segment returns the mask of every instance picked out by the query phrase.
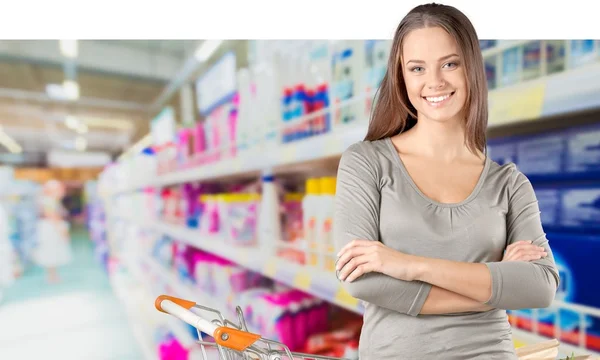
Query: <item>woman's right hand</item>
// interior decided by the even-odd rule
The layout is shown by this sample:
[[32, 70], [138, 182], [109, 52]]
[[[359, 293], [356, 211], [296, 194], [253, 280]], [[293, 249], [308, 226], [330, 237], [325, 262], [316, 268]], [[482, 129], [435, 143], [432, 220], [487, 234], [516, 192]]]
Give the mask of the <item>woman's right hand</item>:
[[542, 258], [548, 256], [544, 248], [533, 244], [531, 241], [518, 241], [508, 246], [506, 250], [502, 261], [531, 261], [538, 260]]

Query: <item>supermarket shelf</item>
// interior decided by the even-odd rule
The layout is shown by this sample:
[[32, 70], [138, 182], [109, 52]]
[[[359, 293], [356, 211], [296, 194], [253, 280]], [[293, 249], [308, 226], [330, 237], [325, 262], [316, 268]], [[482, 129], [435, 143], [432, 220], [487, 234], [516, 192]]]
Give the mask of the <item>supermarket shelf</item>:
[[[197, 300], [198, 296], [194, 298], [191, 290], [188, 289], [176, 279], [174, 275], [170, 274], [166, 269], [149, 257], [141, 258], [140, 263], [151, 269], [152, 275], [159, 277], [162, 283], [171, 289], [167, 292], [171, 295], [192, 300]], [[159, 314], [162, 317], [161, 322], [167, 326], [182, 345], [188, 348], [196, 345], [195, 339], [186, 331], [182, 322], [171, 316]], [[126, 265], [128, 269], [133, 275], [137, 282], [143, 286], [148, 293], [152, 295], [152, 298], [149, 298], [149, 304], [154, 305], [154, 301], [157, 296], [162, 295], [152, 289], [151, 284], [155, 284], [148, 281], [148, 274], [144, 274], [140, 269], [138, 264], [134, 264], [133, 261], [128, 261]]]
[[[161, 187], [194, 181], [204, 181], [241, 176], [257, 176], [265, 169], [272, 169], [276, 173], [289, 166], [318, 161], [339, 156], [352, 144], [363, 139], [368, 129], [368, 120], [364, 119], [353, 124], [335, 125], [333, 132], [286, 144], [259, 145], [236, 156], [211, 163], [158, 176], [138, 184], [130, 184], [113, 192], [110, 196], [126, 193], [148, 186]], [[489, 121], [487, 126], [491, 129], [535, 121], [553, 116], [600, 108], [600, 63], [593, 63], [588, 65], [502, 88], [489, 91]], [[358, 99], [350, 99], [349, 104], [354, 102]]]
[[[363, 314], [364, 309], [360, 301], [347, 293], [340, 284], [334, 273], [329, 273], [298, 264], [273, 256], [267, 255], [269, 250], [257, 248], [245, 248], [230, 246], [223, 238], [200, 236], [196, 230], [163, 223], [159, 221], [146, 221], [120, 218], [143, 227], [172, 237], [189, 245], [229, 260], [272, 279], [310, 294], [318, 298], [322, 299], [359, 314]], [[184, 294], [193, 299], [195, 295], [184, 287], [177, 285], [173, 285], [177, 293]], [[171, 284], [179, 284], [176, 278], [165, 278]], [[211, 306], [217, 308], [220, 306]]]
[[493, 128], [525, 122], [536, 121], [561, 114], [567, 114], [600, 108], [600, 62], [583, 66], [507, 87], [489, 91], [489, 128]]
[[352, 144], [363, 139], [366, 133], [368, 124], [364, 121], [359, 123], [340, 126], [334, 132], [282, 145], [260, 146], [240, 152], [237, 156], [193, 168], [177, 171], [163, 175], [142, 184], [138, 184], [117, 190], [114, 195], [133, 191], [139, 188], [150, 186], [160, 187], [194, 181], [205, 181], [243, 175], [258, 175], [265, 169], [269, 168], [276, 172], [292, 165], [320, 160], [341, 155], [346, 148]]

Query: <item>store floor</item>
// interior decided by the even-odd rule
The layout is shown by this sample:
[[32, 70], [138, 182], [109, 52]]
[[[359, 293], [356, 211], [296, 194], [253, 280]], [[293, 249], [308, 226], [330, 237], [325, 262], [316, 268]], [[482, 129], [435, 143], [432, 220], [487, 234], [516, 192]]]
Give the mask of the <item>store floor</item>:
[[81, 229], [75, 229], [72, 234], [74, 258], [70, 265], [60, 270], [61, 283], [53, 285], [47, 284], [45, 274], [41, 268], [31, 268], [7, 290], [0, 306], [0, 359], [38, 360], [59, 358], [65, 360], [134, 360], [143, 359], [141, 352], [127, 322], [124, 310], [112, 292], [107, 275], [93, 257], [92, 246], [85, 231]]

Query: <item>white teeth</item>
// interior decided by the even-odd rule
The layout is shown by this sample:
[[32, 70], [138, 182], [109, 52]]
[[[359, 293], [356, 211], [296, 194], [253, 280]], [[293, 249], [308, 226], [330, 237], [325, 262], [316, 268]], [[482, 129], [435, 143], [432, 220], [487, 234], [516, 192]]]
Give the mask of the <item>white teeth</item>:
[[440, 102], [450, 97], [450, 94], [447, 95], [438, 97], [426, 97], [427, 101], [432, 102]]

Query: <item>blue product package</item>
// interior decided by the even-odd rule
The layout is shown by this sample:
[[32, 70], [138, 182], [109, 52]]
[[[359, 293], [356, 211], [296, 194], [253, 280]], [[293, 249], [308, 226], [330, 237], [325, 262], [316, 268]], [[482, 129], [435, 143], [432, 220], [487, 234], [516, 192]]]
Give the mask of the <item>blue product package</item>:
[[[282, 110], [283, 108], [282, 119], [285, 124], [290, 121], [293, 117], [292, 102], [292, 92], [286, 92], [282, 99]], [[286, 143], [290, 141], [290, 134], [288, 129], [284, 129], [283, 142]]]
[[561, 189], [562, 207], [560, 212], [559, 225], [564, 228], [573, 229], [583, 232], [600, 232], [600, 185], [596, 184], [592, 185], [586, 185], [567, 187]]
[[497, 40], [481, 40], [479, 41], [481, 50], [485, 50], [493, 47], [496, 46]]
[[488, 141], [488, 155], [490, 159], [496, 162], [500, 165], [511, 163], [518, 164], [517, 157], [517, 143], [515, 139], [511, 138], [501, 138]]
[[493, 57], [485, 59], [485, 66], [486, 78], [488, 86], [488, 89], [491, 90], [495, 89], [497, 85], [496, 82], [497, 71], [496, 62], [496, 56], [493, 56]]
[[558, 222], [559, 215], [561, 207], [561, 197], [560, 190], [556, 188], [549, 188], [551, 187], [543, 188], [535, 187], [534, 190], [537, 199], [541, 215], [542, 226], [550, 228], [555, 227]]
[[526, 175], [555, 175], [561, 173], [564, 155], [566, 151], [566, 144], [563, 132], [557, 132], [523, 138], [519, 141], [517, 147], [518, 168]]
[[600, 123], [595, 125], [570, 129], [566, 135], [567, 151], [564, 171], [570, 173], [578, 173], [582, 174], [591, 173], [596, 173], [600, 172]]
[[523, 80], [530, 80], [541, 76], [541, 41], [535, 41], [524, 45], [523, 50]]
[[571, 63], [571, 67], [577, 67], [588, 63], [594, 60], [595, 56], [595, 40], [571, 40], [571, 55], [570, 59]]

